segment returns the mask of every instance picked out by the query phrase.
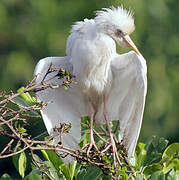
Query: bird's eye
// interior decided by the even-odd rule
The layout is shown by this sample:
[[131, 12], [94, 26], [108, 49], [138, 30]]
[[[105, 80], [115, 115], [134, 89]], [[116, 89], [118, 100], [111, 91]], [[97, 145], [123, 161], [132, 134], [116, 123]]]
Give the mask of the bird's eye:
[[117, 30], [116, 35], [118, 35], [118, 36], [122, 34], [123, 34], [122, 30], [118, 29]]

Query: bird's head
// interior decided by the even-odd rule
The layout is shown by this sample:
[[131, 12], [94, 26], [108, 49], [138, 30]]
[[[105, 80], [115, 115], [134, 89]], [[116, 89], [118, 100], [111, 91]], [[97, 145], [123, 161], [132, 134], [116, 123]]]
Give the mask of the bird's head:
[[95, 21], [97, 25], [98, 30], [108, 35], [117, 42], [120, 46], [124, 47], [128, 46], [132, 49], [138, 54], [139, 54], [139, 52], [137, 48], [129, 36], [135, 29], [134, 20], [132, 11], [128, 11], [121, 6], [120, 7], [114, 8], [115, 7], [108, 8], [104, 8], [100, 11], [97, 11], [95, 19]]

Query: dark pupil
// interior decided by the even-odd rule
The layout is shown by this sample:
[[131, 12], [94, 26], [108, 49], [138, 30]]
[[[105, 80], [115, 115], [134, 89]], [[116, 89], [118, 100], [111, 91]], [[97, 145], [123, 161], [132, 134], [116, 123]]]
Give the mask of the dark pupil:
[[122, 34], [122, 32], [119, 28], [117, 31], [118, 34]]

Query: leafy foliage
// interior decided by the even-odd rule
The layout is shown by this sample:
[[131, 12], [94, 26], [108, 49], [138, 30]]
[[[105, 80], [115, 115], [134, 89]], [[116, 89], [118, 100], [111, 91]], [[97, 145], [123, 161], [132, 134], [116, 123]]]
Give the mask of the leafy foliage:
[[25, 174], [26, 167], [27, 163], [27, 159], [25, 153], [26, 152], [21, 152], [23, 153], [18, 154], [15, 156], [13, 156], [12, 161], [13, 159], [13, 163], [16, 169], [19, 173], [22, 178], [24, 178]]
[[[92, 0], [88, 1], [82, 0], [75, 1], [71, 0], [64, 1], [60, 0], [37, 0], [30, 0], [26, 1], [22, 0], [0, 0], [0, 38], [0, 90], [16, 89], [32, 78], [35, 65], [39, 59], [49, 56], [65, 56], [66, 42], [71, 26], [74, 22], [83, 20], [85, 18], [94, 18], [94, 12], [104, 7], [117, 6], [123, 4], [125, 8], [131, 8], [134, 12], [136, 30], [131, 36], [140, 51], [147, 60], [148, 72], [148, 87], [149, 87], [144, 117], [143, 127], [141, 133], [141, 140], [146, 141], [152, 134], [156, 134], [162, 137], [168, 138], [171, 142], [175, 142], [179, 137], [179, 125], [178, 121], [179, 113], [178, 109], [179, 105], [179, 63], [178, 59], [179, 55], [179, 39], [178, 34], [179, 30], [178, 17], [178, 12], [179, 0], [99, 0]], [[130, 50], [118, 47], [118, 52], [122, 53]]]
[[[165, 149], [163, 149], [163, 152], [159, 158], [159, 152], [161, 152], [161, 147], [165, 145], [162, 142], [157, 148], [153, 146], [150, 149], [146, 147], [152, 146], [151, 144], [157, 141], [156, 139], [158, 139], [158, 142], [162, 140], [164, 143], [163, 138], [157, 138], [153, 138], [153, 140], [146, 144], [139, 143], [137, 148], [135, 157], [136, 163], [129, 166], [134, 169], [131, 172], [129, 169], [128, 164], [123, 163], [123, 167], [118, 167], [120, 168], [115, 169], [115, 172], [112, 177], [99, 167], [88, 164], [84, 162], [77, 162], [75, 159], [72, 164], [66, 165], [58, 155], [53, 151], [46, 150], [42, 150], [43, 155], [42, 159], [36, 155], [36, 160], [38, 160], [40, 167], [35, 166], [32, 163], [32, 171], [24, 179], [30, 180], [34, 178], [39, 180], [44, 178], [47, 179], [54, 179], [59, 180], [57, 179], [76, 180], [90, 180], [105, 179], [103, 180], [113, 179], [114, 175], [119, 177], [119, 179], [164, 179], [177, 179], [179, 176], [179, 143], [174, 143], [170, 145]], [[13, 161], [15, 166], [22, 178], [24, 178], [24, 174], [26, 166], [26, 158], [25, 153], [22, 153], [13, 157]], [[7, 176], [5, 174], [0, 178], [2, 179]], [[147, 156], [147, 154], [152, 154], [152, 156]], [[46, 174], [43, 173], [46, 172]]]
[[[113, 179], [117, 177], [122, 180], [129, 179], [136, 179], [138, 180], [143, 179], [147, 179], [151, 180], [156, 179], [178, 179], [179, 175], [179, 143], [175, 143], [168, 145], [168, 141], [166, 139], [153, 136], [149, 142], [145, 144], [140, 142], [137, 146], [134, 159], [128, 160], [124, 158], [125, 153], [125, 149], [121, 146], [118, 147], [121, 160], [122, 166], [114, 167], [113, 164], [113, 158], [108, 150], [103, 156], [100, 164], [96, 154], [90, 153], [90, 160], [93, 161], [93, 165], [89, 162], [84, 159], [73, 160], [72, 163], [65, 164], [59, 156], [59, 154], [54, 151], [50, 150], [40, 149], [41, 153], [35, 154], [30, 158], [31, 164], [31, 171], [27, 173], [27, 166], [29, 166], [29, 162], [27, 160], [28, 153], [22, 152], [18, 154], [13, 156], [12, 160], [14, 165], [20, 176], [26, 180], [31, 180], [35, 179], [39, 180], [44, 179], [52, 179], [56, 180], [60, 179], [73, 180], [108, 180]], [[89, 141], [89, 125], [90, 117], [82, 117], [81, 126], [82, 132], [82, 136], [80, 145], [83, 146]], [[99, 136], [95, 135], [95, 140], [98, 148], [102, 150], [102, 141], [99, 134], [102, 136], [102, 129], [95, 124], [94, 125], [95, 130]], [[24, 105], [24, 100], [27, 104], [27, 107], [33, 103], [28, 99], [33, 99], [30, 94], [23, 93], [18, 101], [23, 103], [18, 105]], [[112, 129], [115, 130], [116, 129], [117, 121], [113, 121], [111, 124]], [[4, 174], [0, 179], [12, 179], [8, 174]], [[20, 133], [27, 133], [26, 129], [20, 127]], [[107, 142], [109, 138], [103, 135], [103, 137]], [[15, 151], [20, 150], [20, 146], [13, 150]], [[116, 131], [116, 135], [119, 136], [119, 131]], [[104, 130], [106, 127], [104, 124]]]

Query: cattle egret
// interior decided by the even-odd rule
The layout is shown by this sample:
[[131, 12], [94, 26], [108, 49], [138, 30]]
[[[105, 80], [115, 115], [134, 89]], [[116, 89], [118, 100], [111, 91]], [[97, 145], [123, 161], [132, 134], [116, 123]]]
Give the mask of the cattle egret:
[[[36, 67], [34, 74], [37, 76], [36, 83], [39, 83], [44, 80], [48, 79], [53, 76], [55, 72], [47, 74], [49, 67], [58, 69], [63, 68], [71, 72], [75, 77], [76, 84], [72, 84], [68, 91], [61, 88], [53, 89], [49, 88], [36, 93], [38, 101], [50, 102], [46, 107], [41, 110], [42, 116], [48, 132], [50, 135], [54, 136], [56, 141], [60, 141], [60, 139], [56, 134], [55, 127], [59, 128], [61, 123], [71, 123], [72, 126], [68, 134], [64, 134], [62, 141], [63, 145], [71, 148], [78, 149], [81, 136], [81, 129], [80, 122], [82, 116], [90, 116], [90, 141], [87, 148], [87, 155], [92, 148], [98, 150], [95, 144], [93, 133], [93, 121], [100, 125], [106, 123], [108, 128], [110, 138], [109, 147], [112, 148], [113, 156], [114, 161], [120, 161], [119, 158], [113, 134], [109, 122], [113, 120], [119, 120], [120, 124], [120, 135], [124, 146], [128, 152], [128, 158], [133, 157], [141, 126], [144, 109], [147, 86], [147, 79], [146, 77], [147, 69], [145, 60], [129, 36], [135, 29], [134, 21], [132, 12], [126, 10], [122, 6], [118, 7], [104, 8], [99, 12], [98, 10], [94, 19], [85, 19], [72, 25], [71, 33], [67, 40], [66, 52], [67, 56], [63, 57], [48, 57], [40, 60]], [[130, 47], [133, 51], [123, 54], [116, 53], [116, 43], [123, 47]], [[57, 77], [49, 82], [55, 85], [61, 84], [62, 80]]]

